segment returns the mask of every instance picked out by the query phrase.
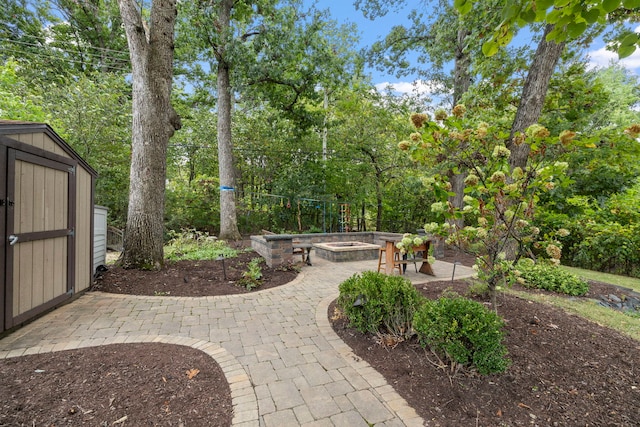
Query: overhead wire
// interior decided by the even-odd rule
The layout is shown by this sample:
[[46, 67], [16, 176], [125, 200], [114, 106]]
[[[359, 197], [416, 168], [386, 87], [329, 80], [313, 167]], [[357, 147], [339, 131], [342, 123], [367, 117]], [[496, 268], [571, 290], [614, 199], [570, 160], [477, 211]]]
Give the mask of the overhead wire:
[[[41, 58], [51, 60], [62, 60], [71, 63], [81, 65], [86, 65], [86, 62], [70, 57], [61, 58], [50, 51], [44, 50], [31, 51], [30, 53]], [[0, 38], [0, 42], [6, 42], [38, 49], [42, 49], [43, 46], [37, 44], [18, 41], [4, 38]], [[82, 52], [82, 55], [102, 60], [105, 59], [114, 61], [123, 62], [123, 58], [113, 57], [103, 57], [97, 54], [93, 54], [89, 52]], [[101, 67], [111, 70], [123, 72], [130, 72], [130, 68], [124, 68], [106, 63], [100, 63]], [[13, 49], [0, 45], [0, 52], [6, 52], [18, 55], [24, 55], [24, 51]], [[74, 51], [54, 46], [49, 46], [53, 49], [66, 53], [67, 55], [74, 56], [80, 53], [79, 51]]]

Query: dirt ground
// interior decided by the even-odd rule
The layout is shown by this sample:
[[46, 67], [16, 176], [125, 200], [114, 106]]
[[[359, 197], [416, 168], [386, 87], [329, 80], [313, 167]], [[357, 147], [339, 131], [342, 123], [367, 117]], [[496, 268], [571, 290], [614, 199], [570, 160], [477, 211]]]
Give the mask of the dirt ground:
[[[344, 319], [336, 318], [332, 305], [328, 314], [335, 330], [360, 358], [364, 359], [382, 373], [388, 381], [431, 426], [640, 426], [640, 342], [552, 307], [504, 295], [500, 299], [499, 314], [506, 319], [507, 346], [512, 364], [505, 374], [482, 377], [466, 371], [452, 378], [445, 368], [438, 367], [435, 357], [409, 340], [392, 348], [383, 346], [377, 337], [364, 335], [347, 328]], [[0, 361], [0, 426], [36, 425], [101, 426], [105, 425], [229, 426], [232, 418], [229, 387], [217, 364], [198, 350], [164, 344], [121, 344], [111, 346], [21, 357]], [[161, 272], [139, 272], [112, 268], [96, 281], [95, 290], [141, 295], [200, 296], [247, 292], [236, 284], [249, 261], [258, 255], [249, 253], [225, 264], [226, 280], [220, 261], [173, 263]], [[260, 289], [281, 285], [293, 279], [298, 272], [294, 269], [269, 269], [262, 263], [264, 282]], [[429, 298], [437, 298], [444, 289], [452, 289], [464, 295], [468, 284], [463, 281], [444, 281], [422, 286], [420, 291]], [[588, 297], [613, 293], [621, 296], [620, 289], [604, 284], [593, 283]], [[458, 256], [462, 263], [468, 265], [472, 260]], [[448, 251], [445, 260], [452, 261], [454, 255]]]
[[221, 369], [213, 359], [203, 352], [189, 347], [158, 343], [120, 344], [11, 358], [0, 361], [0, 426], [231, 426], [232, 406], [229, 386]]

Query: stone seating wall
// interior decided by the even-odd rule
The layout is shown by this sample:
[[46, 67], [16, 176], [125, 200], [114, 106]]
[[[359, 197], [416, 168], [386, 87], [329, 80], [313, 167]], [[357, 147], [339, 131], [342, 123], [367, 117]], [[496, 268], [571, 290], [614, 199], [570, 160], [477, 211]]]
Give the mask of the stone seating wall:
[[[339, 242], [356, 241], [376, 244], [382, 247], [384, 244], [383, 238], [399, 238], [403, 235], [400, 233], [378, 232], [351, 232], [347, 233], [322, 233], [300, 234], [272, 234], [254, 235], [250, 237], [252, 248], [265, 259], [266, 263], [269, 267], [274, 267], [282, 265], [286, 265], [294, 263], [293, 242], [308, 243], [312, 244], [317, 243]], [[441, 239], [433, 239], [434, 255], [436, 259], [441, 258], [444, 254], [444, 245]]]

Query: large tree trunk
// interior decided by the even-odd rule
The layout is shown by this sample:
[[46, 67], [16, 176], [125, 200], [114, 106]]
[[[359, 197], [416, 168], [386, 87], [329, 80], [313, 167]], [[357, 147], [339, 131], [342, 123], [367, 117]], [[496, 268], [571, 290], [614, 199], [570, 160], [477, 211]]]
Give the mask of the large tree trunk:
[[545, 100], [550, 79], [566, 44], [546, 40], [546, 36], [555, 26], [547, 24], [545, 31], [539, 44], [527, 76], [520, 101], [512, 127], [507, 147], [511, 150], [510, 163], [511, 168], [519, 167], [524, 168], [527, 163], [530, 147], [527, 143], [517, 145], [513, 143], [514, 136], [520, 132], [524, 132], [528, 127], [538, 122]]
[[[471, 59], [468, 53], [463, 50], [466, 43], [466, 38], [470, 36], [470, 31], [464, 28], [458, 29], [454, 68], [454, 82], [453, 105], [460, 103], [462, 97], [468, 90], [471, 84], [471, 75], [470, 73]], [[449, 197], [449, 202], [455, 207], [461, 209], [464, 207], [464, 190], [465, 186], [464, 182], [467, 175], [466, 170], [456, 174], [451, 169], [448, 173], [450, 182], [452, 186], [452, 191], [456, 194]], [[451, 222], [461, 229], [464, 227], [464, 219], [461, 218]]]
[[453, 105], [457, 105], [460, 101], [462, 97], [468, 90], [471, 84], [472, 77], [470, 73], [471, 59], [467, 51], [465, 52], [464, 48], [467, 43], [466, 38], [470, 36], [470, 31], [464, 28], [458, 30], [455, 55], [454, 72], [454, 82]]
[[[225, 57], [225, 46], [219, 46], [217, 56], [218, 65], [217, 72], [218, 114], [218, 126], [217, 130], [218, 144], [220, 191], [220, 239], [234, 241], [242, 239], [238, 229], [235, 199], [235, 183], [233, 157], [231, 122], [232, 101], [229, 65]], [[220, 5], [218, 17], [218, 27], [225, 40], [230, 27], [231, 17], [231, 12], [234, 2], [230, 0], [223, 0]]]
[[376, 172], [376, 184], [375, 182], [376, 188], [376, 231], [382, 231], [382, 221], [383, 205], [382, 188], [381, 181], [382, 177], [380, 172]]
[[119, 5], [128, 40], [132, 70], [132, 111], [133, 117], [129, 204], [122, 259], [123, 266], [127, 268], [159, 269], [163, 263], [164, 200], [166, 171], [166, 155], [168, 140], [181, 125], [179, 118], [171, 106], [170, 99], [172, 83], [174, 47], [173, 43], [174, 27], [177, 13], [175, 0], [153, 1], [148, 26], [144, 22], [134, 0], [119, 0]]
[[235, 199], [235, 183], [232, 146], [231, 119], [231, 89], [229, 73], [229, 69], [225, 62], [220, 61], [218, 65], [217, 81], [218, 99], [218, 128], [217, 126], [220, 188], [220, 239], [233, 241], [242, 239], [237, 224], [237, 219]]

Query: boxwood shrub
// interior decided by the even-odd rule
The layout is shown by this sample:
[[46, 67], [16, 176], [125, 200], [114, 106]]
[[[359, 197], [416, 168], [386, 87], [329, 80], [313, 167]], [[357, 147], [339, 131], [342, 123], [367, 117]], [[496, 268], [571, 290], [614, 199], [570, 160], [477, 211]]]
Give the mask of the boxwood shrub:
[[360, 274], [356, 274], [339, 285], [340, 294], [337, 303], [349, 320], [351, 326], [362, 332], [383, 333], [389, 333], [398, 336], [409, 337], [412, 333], [412, 323], [414, 314], [417, 309], [425, 300], [419, 293], [410, 281], [401, 276], [393, 276], [370, 271], [366, 271]]
[[504, 335], [504, 322], [497, 314], [479, 303], [456, 295], [441, 298], [434, 301], [429, 300], [418, 309], [414, 317], [413, 326], [422, 347], [428, 347], [445, 360], [451, 363], [452, 370], [457, 370], [459, 365], [476, 368], [479, 373], [484, 374], [503, 372], [510, 365], [510, 360], [506, 357], [507, 351], [502, 342]]

